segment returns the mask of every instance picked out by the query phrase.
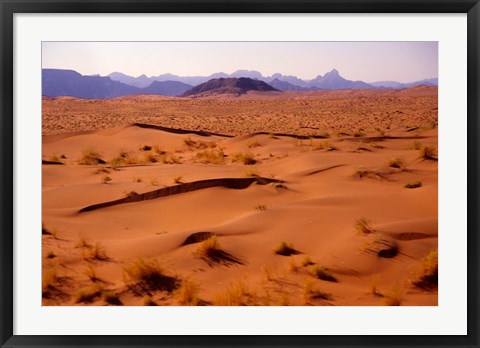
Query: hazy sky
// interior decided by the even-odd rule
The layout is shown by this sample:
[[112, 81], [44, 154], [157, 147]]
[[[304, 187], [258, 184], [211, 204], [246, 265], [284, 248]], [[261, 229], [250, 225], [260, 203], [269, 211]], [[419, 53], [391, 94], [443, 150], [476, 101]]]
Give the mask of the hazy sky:
[[312, 79], [335, 68], [347, 79], [370, 82], [384, 80], [393, 80], [401, 82], [410, 82], [427, 78], [438, 77], [438, 42], [43, 42], [42, 47], [42, 67], [48, 68], [71, 69], [85, 75], [99, 74], [103, 76], [115, 71], [119, 71], [132, 76], [146, 75], [153, 76], [170, 73], [182, 76], [209, 75], [216, 72], [231, 73], [239, 69], [258, 70], [266, 77], [278, 72], [287, 75], [293, 75], [305, 79]]

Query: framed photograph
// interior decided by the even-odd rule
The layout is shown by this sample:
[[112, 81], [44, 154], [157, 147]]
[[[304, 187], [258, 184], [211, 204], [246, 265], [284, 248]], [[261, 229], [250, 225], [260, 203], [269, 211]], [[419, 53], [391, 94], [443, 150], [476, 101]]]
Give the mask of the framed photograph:
[[478, 259], [479, 17], [479, 1], [314, 1], [310, 2], [276, 1], [87, 2], [49, 1], [29, 2], [1, 0], [2, 35], [1, 54], [2, 134], [0, 168], [2, 199], [1, 347], [34, 346], [379, 346], [432, 346], [479, 347]]

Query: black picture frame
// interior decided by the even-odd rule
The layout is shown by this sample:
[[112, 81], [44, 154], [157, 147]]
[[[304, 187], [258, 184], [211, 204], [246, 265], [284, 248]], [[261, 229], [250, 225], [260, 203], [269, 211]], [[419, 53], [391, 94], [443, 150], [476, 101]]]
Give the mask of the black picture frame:
[[[86, 0], [82, 1], [50, 0], [28, 1], [0, 0], [1, 22], [1, 77], [0, 81], [1, 107], [0, 175], [1, 199], [0, 219], [2, 228], [0, 235], [1, 246], [0, 329], [0, 343], [2, 347], [53, 347], [57, 346], [80, 347], [90, 346], [101, 347], [144, 347], [151, 346], [172, 347], [227, 346], [244, 347], [288, 346], [292, 347], [313, 346], [351, 347], [380, 346], [442, 347], [479, 347], [479, 254], [480, 248], [478, 234], [479, 163], [478, 159], [480, 142], [479, 113], [480, 80], [479, 75], [479, 27], [480, 7], [479, 0], [276, 0], [138, 0]], [[13, 335], [13, 236], [14, 232], [13, 215], [13, 203], [15, 199], [13, 189], [15, 174], [13, 170], [14, 157], [13, 138], [13, 17], [15, 13], [467, 13], [468, 37], [468, 140], [468, 285], [468, 334], [464, 336], [317, 336], [137, 336], [32, 336]]]

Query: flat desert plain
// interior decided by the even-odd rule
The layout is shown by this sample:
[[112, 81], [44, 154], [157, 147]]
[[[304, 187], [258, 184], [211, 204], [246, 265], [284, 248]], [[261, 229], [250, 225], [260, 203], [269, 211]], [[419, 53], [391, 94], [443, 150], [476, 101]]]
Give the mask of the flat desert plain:
[[249, 93], [239, 96], [214, 95], [201, 98], [148, 96], [132, 96], [106, 100], [86, 100], [64, 97], [43, 99], [42, 198], [43, 219], [42, 232], [43, 305], [333, 305], [348, 306], [407, 305], [437, 305], [438, 183], [437, 87], [417, 87], [403, 90], [379, 90]]

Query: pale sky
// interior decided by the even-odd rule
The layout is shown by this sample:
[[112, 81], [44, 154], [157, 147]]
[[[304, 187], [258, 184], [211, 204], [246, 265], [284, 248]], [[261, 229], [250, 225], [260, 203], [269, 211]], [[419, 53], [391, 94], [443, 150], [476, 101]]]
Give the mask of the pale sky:
[[314, 78], [336, 68], [344, 78], [369, 82], [388, 80], [408, 82], [438, 77], [438, 42], [43, 42], [42, 47], [42, 68], [72, 69], [84, 75], [98, 74], [104, 76], [116, 71], [133, 76], [144, 74], [148, 76], [156, 76], [167, 73], [183, 76], [206, 76], [216, 72], [231, 73], [239, 69], [256, 70], [268, 77], [277, 72], [286, 75], [293, 75], [306, 80]]

